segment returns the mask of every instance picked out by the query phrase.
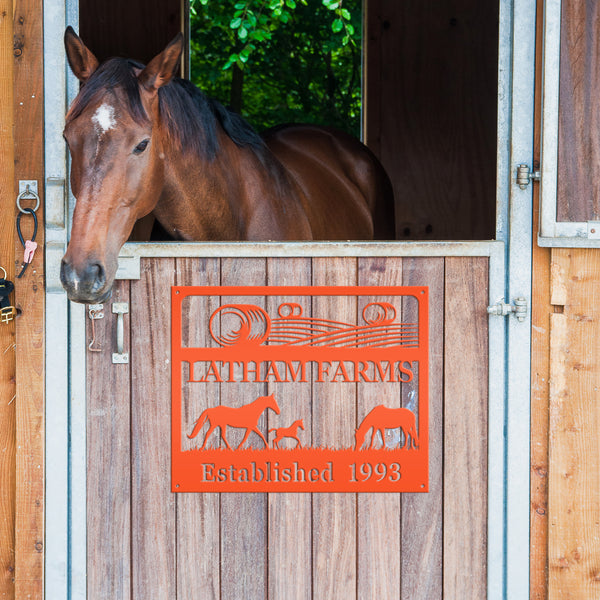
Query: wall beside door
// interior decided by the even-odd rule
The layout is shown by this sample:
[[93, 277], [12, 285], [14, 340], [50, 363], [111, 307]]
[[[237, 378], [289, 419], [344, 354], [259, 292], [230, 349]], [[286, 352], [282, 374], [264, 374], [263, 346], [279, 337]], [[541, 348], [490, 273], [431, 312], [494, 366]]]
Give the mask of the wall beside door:
[[496, 138], [498, 91], [498, 40], [499, 2], [411, 0], [366, 0], [365, 141], [382, 161], [392, 180], [396, 202], [396, 239], [432, 239], [436, 240], [491, 239], [495, 238], [496, 198]]
[[[600, 310], [600, 248], [545, 248], [535, 247], [533, 257], [532, 360], [531, 537], [531, 599], [557, 600], [566, 598], [589, 599], [598, 597], [600, 581], [600, 407], [598, 400], [600, 385]], [[582, 222], [599, 217], [598, 176], [597, 162], [600, 134], [597, 125], [597, 48], [600, 14], [595, 3], [566, 0], [551, 8], [560, 11], [560, 80], [557, 193], [557, 221]], [[539, 169], [541, 132], [544, 1], [538, 0], [536, 108], [536, 150], [534, 167]], [[534, 234], [539, 230], [538, 221], [542, 201], [536, 184], [534, 196]]]
[[[0, 323], [0, 597], [7, 600], [18, 598], [39, 598], [43, 596], [44, 562], [44, 346], [44, 248], [43, 68], [42, 2], [38, 0], [18, 0], [0, 3], [0, 264], [16, 287], [10, 299], [20, 313], [10, 324]], [[41, 201], [36, 214], [39, 222], [36, 240], [39, 246], [32, 263], [21, 279], [14, 277], [22, 269], [23, 249], [16, 232], [18, 180], [36, 180]], [[22, 216], [23, 236], [30, 237], [34, 230], [31, 216]], [[35, 204], [24, 200], [22, 206], [34, 208]]]

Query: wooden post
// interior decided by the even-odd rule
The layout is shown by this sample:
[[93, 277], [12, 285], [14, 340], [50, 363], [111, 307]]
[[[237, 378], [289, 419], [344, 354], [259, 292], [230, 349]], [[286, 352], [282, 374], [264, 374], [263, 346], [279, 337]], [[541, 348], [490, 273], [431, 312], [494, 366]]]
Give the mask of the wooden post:
[[[15, 517], [15, 598], [43, 598], [44, 534], [44, 374], [45, 330], [44, 317], [45, 305], [44, 264], [44, 222], [43, 191], [44, 187], [43, 54], [43, 6], [41, 0], [15, 0], [14, 5], [13, 34], [14, 88], [13, 104], [15, 169], [12, 195], [6, 207], [7, 219], [14, 228], [17, 211], [15, 203], [19, 180], [37, 180], [40, 205], [36, 213], [38, 224], [36, 239], [38, 250], [23, 277], [15, 280], [15, 304], [22, 312], [16, 321], [16, 462]], [[17, 273], [21, 271], [24, 248], [15, 234], [12, 246]], [[23, 215], [21, 225], [25, 240], [33, 234], [33, 219], [28, 215]], [[35, 208], [35, 202], [22, 200], [23, 207]]]
[[[14, 524], [15, 504], [15, 363], [15, 328], [14, 323], [0, 325], [0, 590], [0, 598], [8, 600], [14, 598], [15, 542]], [[13, 22], [12, 18], [13, 4], [11, 0], [0, 0], [0, 265], [6, 270], [8, 279], [14, 280], [14, 266], [13, 262], [14, 248], [14, 196], [13, 191], [14, 171], [13, 116]]]
[[[532, 251], [532, 327], [531, 347], [532, 351], [531, 388], [531, 477], [530, 540], [530, 600], [543, 600], [547, 599], [548, 583], [547, 563], [548, 537], [548, 425], [550, 348], [550, 320], [552, 316], [553, 308], [550, 303], [550, 249], [541, 247], [534, 241]], [[535, 128], [534, 141], [534, 169], [538, 169], [540, 164], [541, 101], [542, 59], [542, 45], [543, 27], [538, 27], [536, 34]], [[535, 184], [533, 194], [533, 240], [537, 239], [539, 224], [539, 185]], [[544, 4], [542, 0], [537, 0], [537, 23], [542, 22]]]

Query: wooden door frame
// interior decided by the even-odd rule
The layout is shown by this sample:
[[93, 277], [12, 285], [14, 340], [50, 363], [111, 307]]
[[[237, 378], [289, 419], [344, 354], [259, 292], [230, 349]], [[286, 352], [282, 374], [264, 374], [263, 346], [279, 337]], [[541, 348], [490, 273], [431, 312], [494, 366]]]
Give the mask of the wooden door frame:
[[[47, 336], [53, 343], [47, 354], [48, 378], [46, 461], [53, 466], [53, 476], [47, 480], [47, 510], [54, 516], [47, 523], [46, 591], [49, 597], [85, 598], [86, 513], [85, 409], [85, 307], [68, 303], [57, 276], [67, 239], [68, 211], [65, 206], [67, 167], [60, 117], [46, 122], [47, 228]], [[535, 15], [524, 0], [501, 0], [500, 60], [497, 183], [497, 242], [366, 243], [280, 244], [187, 244], [177, 249], [177, 256], [319, 256], [489, 256], [493, 261], [494, 283], [490, 285], [490, 305], [520, 296], [530, 299], [531, 235], [531, 190], [520, 190], [514, 180], [514, 167], [532, 156], [533, 104], [523, 100], [533, 90], [534, 44], [529, 43], [535, 36]], [[490, 518], [488, 537], [488, 598], [525, 598], [529, 587], [529, 415], [529, 367], [530, 321], [528, 315], [524, 322], [490, 316], [490, 337], [496, 342], [491, 356], [501, 357], [501, 365], [491, 365], [490, 405], [489, 514], [503, 518]], [[46, 86], [52, 86], [53, 94], [46, 94], [46, 115], [62, 114], [65, 99], [55, 92], [60, 86], [74, 94], [75, 82], [67, 77], [62, 40], [65, 24], [77, 22], [73, 0], [65, 7], [46, 0]], [[134, 263], [137, 255], [174, 256], [173, 246], [127, 244], [122, 251], [123, 263]], [[519, 39], [519, 47], [512, 48], [512, 39]], [[505, 265], [512, 274], [507, 281]], [[69, 390], [67, 402], [63, 390]]]

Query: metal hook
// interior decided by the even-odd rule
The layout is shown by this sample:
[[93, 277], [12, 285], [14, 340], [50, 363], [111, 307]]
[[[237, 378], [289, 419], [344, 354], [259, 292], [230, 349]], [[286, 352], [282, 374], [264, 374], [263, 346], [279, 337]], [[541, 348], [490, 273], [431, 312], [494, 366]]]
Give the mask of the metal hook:
[[100, 352], [103, 350], [100, 348], [94, 348], [93, 346], [95, 343], [96, 339], [95, 324], [95, 320], [104, 318], [103, 308], [103, 304], [94, 304], [88, 306], [88, 314], [91, 321], [92, 336], [92, 340], [88, 346], [88, 350], [92, 352]]

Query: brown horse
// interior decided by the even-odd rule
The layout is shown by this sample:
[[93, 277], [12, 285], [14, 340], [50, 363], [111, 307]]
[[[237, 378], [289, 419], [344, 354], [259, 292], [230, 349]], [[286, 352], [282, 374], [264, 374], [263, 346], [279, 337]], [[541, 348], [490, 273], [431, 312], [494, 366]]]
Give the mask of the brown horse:
[[110, 296], [119, 250], [129, 236], [136, 221], [152, 212], [171, 238], [182, 240], [304, 240], [393, 239], [393, 199], [389, 180], [379, 162], [367, 148], [352, 137], [330, 129], [304, 125], [277, 127], [260, 136], [240, 117], [204, 95], [188, 81], [175, 77], [184, 43], [180, 34], [146, 66], [133, 61], [114, 58], [101, 64], [70, 27], [65, 32], [65, 45], [70, 68], [83, 84], [66, 117], [64, 135], [71, 153], [71, 185], [76, 201], [70, 242], [61, 267], [61, 280], [71, 300], [82, 302], [101, 302]]
[[226, 427], [246, 428], [245, 436], [237, 448], [241, 448], [248, 438], [251, 432], [256, 432], [268, 448], [268, 442], [258, 427], [258, 421], [262, 413], [268, 408], [274, 410], [276, 414], [280, 414], [280, 409], [272, 393], [270, 396], [263, 396], [248, 404], [240, 407], [219, 406], [205, 409], [198, 419], [191, 434], [187, 436], [191, 440], [199, 433], [205, 422], [209, 421], [209, 428], [205, 436], [201, 449], [205, 448], [210, 434], [219, 426], [221, 436], [227, 448], [232, 449], [226, 438]]

